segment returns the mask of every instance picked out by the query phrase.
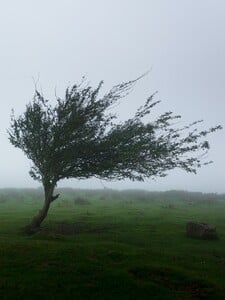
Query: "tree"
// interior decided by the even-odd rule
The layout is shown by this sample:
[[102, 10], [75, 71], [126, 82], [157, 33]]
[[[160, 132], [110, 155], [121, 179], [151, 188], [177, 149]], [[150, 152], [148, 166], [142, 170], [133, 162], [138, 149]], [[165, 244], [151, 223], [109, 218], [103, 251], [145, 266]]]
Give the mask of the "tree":
[[221, 126], [213, 127], [207, 130], [200, 131], [197, 127], [201, 121], [197, 121], [178, 129], [175, 120], [181, 117], [170, 112], [164, 113], [154, 120], [147, 120], [153, 107], [161, 101], [154, 101], [154, 94], [147, 99], [144, 105], [139, 108], [133, 117], [123, 122], [115, 122], [117, 115], [108, 112], [122, 97], [126, 96], [134, 85], [139, 79], [116, 85], [104, 97], [99, 97], [99, 92], [102, 86], [103, 81], [94, 89], [88, 85], [84, 86], [84, 82], [66, 89], [64, 100], [58, 97], [54, 106], [36, 90], [33, 100], [27, 105], [24, 113], [17, 118], [12, 111], [10, 127], [8, 131], [10, 142], [16, 147], [21, 149], [33, 163], [30, 172], [31, 176], [43, 184], [45, 197], [43, 207], [27, 227], [27, 232], [34, 232], [39, 229], [40, 225], [47, 215], [51, 203], [58, 198], [60, 194], [54, 195], [54, 190], [59, 180], [66, 178], [73, 178], [84, 179], [92, 177], [121, 180], [125, 178], [142, 181], [147, 177], [166, 176], [166, 171], [176, 168], [181, 168], [188, 172], [196, 173], [197, 168], [208, 163], [202, 159], [209, 148], [209, 143], [204, 139], [206, 135], [221, 128]]

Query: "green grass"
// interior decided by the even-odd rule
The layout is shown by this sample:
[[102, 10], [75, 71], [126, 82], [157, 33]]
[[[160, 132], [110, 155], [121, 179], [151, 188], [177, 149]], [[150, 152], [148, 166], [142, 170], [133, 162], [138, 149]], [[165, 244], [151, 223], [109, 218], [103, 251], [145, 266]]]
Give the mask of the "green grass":
[[[149, 193], [141, 191], [130, 192], [102, 191], [88, 191], [63, 189], [60, 199], [53, 204], [41, 232], [31, 236], [27, 236], [22, 233], [21, 228], [26, 225], [42, 204], [42, 193], [38, 190], [0, 190], [0, 299], [111, 299], [225, 299], [225, 202], [224, 196], [209, 195], [179, 192], [157, 193]], [[190, 239], [185, 236], [185, 223], [191, 220], [204, 221], [216, 225], [220, 239], [212, 241]]]

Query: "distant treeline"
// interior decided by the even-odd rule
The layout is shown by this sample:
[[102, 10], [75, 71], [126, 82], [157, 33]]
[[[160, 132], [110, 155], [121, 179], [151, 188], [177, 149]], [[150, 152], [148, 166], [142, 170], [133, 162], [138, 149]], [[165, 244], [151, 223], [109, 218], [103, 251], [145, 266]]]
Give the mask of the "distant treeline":
[[[201, 201], [225, 200], [225, 194], [209, 193], [195, 192], [181, 191], [179, 190], [161, 191], [131, 190], [125, 190], [99, 189], [90, 190], [86, 189], [60, 188], [57, 188], [56, 192], [61, 194], [61, 198], [67, 197], [71, 198], [72, 197], [80, 196], [88, 198], [92, 197], [98, 199], [98, 198], [105, 199], [121, 198], [133, 200], [167, 200], [165, 199], [172, 200]], [[0, 191], [0, 202], [4, 202], [7, 200], [20, 200], [29, 198], [33, 200], [39, 200], [43, 199], [44, 193], [42, 188], [25, 188], [21, 189], [13, 188], [2, 188]]]

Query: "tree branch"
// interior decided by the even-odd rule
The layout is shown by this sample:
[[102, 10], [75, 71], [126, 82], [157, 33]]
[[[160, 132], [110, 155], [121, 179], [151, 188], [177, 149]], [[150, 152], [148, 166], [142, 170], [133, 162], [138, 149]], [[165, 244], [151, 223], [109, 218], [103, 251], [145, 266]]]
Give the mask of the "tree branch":
[[61, 194], [57, 194], [57, 195], [51, 197], [51, 202], [55, 201], [60, 195]]

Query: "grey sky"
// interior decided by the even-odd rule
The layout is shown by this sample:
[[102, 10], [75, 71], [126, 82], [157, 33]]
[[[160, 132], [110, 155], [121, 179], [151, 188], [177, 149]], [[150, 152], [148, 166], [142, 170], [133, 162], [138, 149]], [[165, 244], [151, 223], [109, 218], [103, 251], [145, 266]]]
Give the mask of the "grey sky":
[[[92, 85], [96, 85], [103, 78], [105, 91], [119, 82], [133, 79], [152, 67], [150, 74], [141, 80], [130, 95], [122, 101], [117, 110], [122, 119], [129, 117], [139, 105], [143, 103], [148, 95], [157, 90], [159, 91], [157, 98], [162, 100], [155, 110], [155, 114], [170, 110], [183, 116], [184, 124], [199, 119], [205, 119], [204, 127], [220, 124], [225, 127], [225, 6], [224, 0], [94, 0], [39, 0], [1, 1], [0, 8], [0, 79], [1, 84], [0, 111], [0, 187], [12, 186], [17, 187], [40, 186], [29, 177], [28, 172], [30, 163], [20, 150], [14, 148], [7, 140], [6, 129], [9, 125], [11, 108], [15, 109], [16, 114], [22, 113], [27, 102], [32, 99], [34, 88], [32, 77], [39, 80], [38, 85], [47, 97], [54, 99], [55, 87], [58, 95], [62, 96], [67, 85], [79, 81], [85, 74]], [[96, 180], [80, 181], [75, 180], [63, 181], [59, 185], [78, 187], [100, 188], [104, 185], [109, 188], [142, 188], [156, 190], [179, 189], [212, 192], [225, 192], [225, 135], [223, 130], [210, 137], [211, 149], [208, 159], [215, 163], [203, 168], [196, 175], [174, 170], [165, 178], [155, 181], [149, 180], [144, 183], [126, 181], [113, 183]]]

